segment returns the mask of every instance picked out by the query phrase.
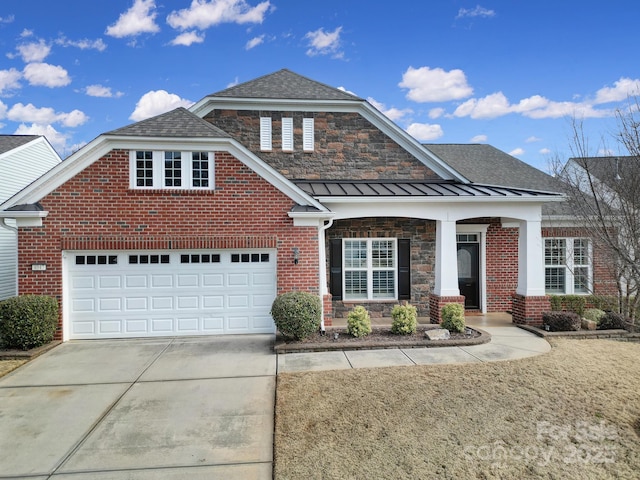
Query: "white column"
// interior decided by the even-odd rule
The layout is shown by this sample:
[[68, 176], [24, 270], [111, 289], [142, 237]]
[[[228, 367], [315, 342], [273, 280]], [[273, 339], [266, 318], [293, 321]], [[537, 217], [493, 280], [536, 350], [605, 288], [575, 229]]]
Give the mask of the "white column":
[[516, 293], [525, 296], [544, 296], [545, 294], [543, 243], [540, 221], [521, 221], [519, 226], [518, 283]]
[[448, 221], [436, 220], [436, 248], [435, 283], [434, 294], [441, 296], [460, 296], [458, 281], [457, 258], [456, 225], [455, 221]]

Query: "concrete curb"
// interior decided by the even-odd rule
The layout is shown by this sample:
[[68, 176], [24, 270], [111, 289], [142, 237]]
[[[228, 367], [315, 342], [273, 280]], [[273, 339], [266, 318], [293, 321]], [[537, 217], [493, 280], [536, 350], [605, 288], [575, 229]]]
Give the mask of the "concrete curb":
[[549, 332], [536, 327], [525, 325], [516, 325], [520, 328], [545, 339], [556, 338], [590, 339], [605, 339], [624, 340], [640, 342], [640, 334], [627, 332], [628, 331], [622, 329], [606, 330], [587, 330], [560, 332]]
[[54, 340], [54, 341], [39, 347], [25, 351], [13, 349], [9, 350], [0, 350], [0, 360], [27, 360], [32, 359], [49, 351], [62, 343], [62, 341], [58, 340]]

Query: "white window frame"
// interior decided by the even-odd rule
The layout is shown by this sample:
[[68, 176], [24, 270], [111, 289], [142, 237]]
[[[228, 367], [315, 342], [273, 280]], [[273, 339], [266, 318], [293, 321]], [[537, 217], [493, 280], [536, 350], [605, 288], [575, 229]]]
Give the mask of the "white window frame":
[[282, 125], [282, 150], [289, 152], [294, 150], [294, 142], [293, 121], [293, 117], [283, 117], [281, 121]]
[[302, 127], [303, 135], [303, 151], [308, 152], [314, 151], [314, 142], [315, 144], [314, 135], [314, 118], [303, 118], [303, 129]]
[[[397, 238], [344, 238], [342, 241], [342, 283], [343, 297], [345, 301], [386, 301], [398, 299], [398, 245]], [[376, 271], [394, 271], [394, 291], [392, 296], [374, 296], [373, 289], [373, 273]], [[373, 267], [373, 243], [377, 241], [391, 241], [393, 252], [393, 267]], [[347, 271], [362, 271], [366, 272], [367, 289], [366, 298], [351, 296], [347, 291]], [[363, 267], [347, 267], [346, 256], [347, 244], [350, 242], [365, 242], [366, 246], [366, 265]]]
[[260, 147], [261, 151], [272, 151], [272, 121], [271, 117], [260, 117]]
[[[153, 189], [170, 190], [213, 190], [215, 187], [214, 152], [201, 150], [195, 151], [166, 150], [167, 151], [180, 151], [181, 155], [181, 186], [165, 186], [165, 150], [157, 150], [142, 149], [130, 151], [130, 188], [137, 190], [149, 190]], [[136, 153], [139, 151], [152, 151], [152, 167], [153, 169], [152, 186], [137, 186], [137, 170]], [[193, 187], [193, 153], [199, 153], [203, 152], [208, 154], [209, 185], [206, 187]]]
[[[561, 295], [589, 295], [593, 290], [593, 268], [592, 243], [590, 239], [586, 237], [544, 237], [543, 253], [545, 278], [545, 291], [548, 294]], [[547, 289], [546, 278], [548, 268], [560, 269], [564, 270], [565, 280], [565, 287], [563, 292]], [[546, 252], [548, 242], [559, 241], [565, 241], [564, 252], [564, 262], [559, 264], [548, 264]], [[587, 264], [576, 263], [574, 256], [574, 241], [587, 241]], [[575, 268], [587, 268], [587, 280], [586, 291], [577, 291], [575, 285]]]

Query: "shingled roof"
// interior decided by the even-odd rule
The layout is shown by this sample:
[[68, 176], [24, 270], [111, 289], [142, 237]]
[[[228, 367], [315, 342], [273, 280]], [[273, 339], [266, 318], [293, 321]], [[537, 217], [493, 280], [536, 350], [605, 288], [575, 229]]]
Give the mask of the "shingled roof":
[[358, 97], [341, 90], [310, 79], [295, 73], [287, 69], [283, 69], [247, 82], [242, 83], [210, 95], [214, 97], [252, 98], [271, 99], [316, 100], [363, 100]]
[[230, 135], [182, 107], [170, 111], [106, 133], [105, 135], [152, 137], [199, 137], [203, 138], [210, 137], [230, 137]]
[[557, 179], [490, 145], [484, 144], [425, 144], [424, 146], [472, 182], [476, 183], [516, 188], [531, 189], [561, 193], [562, 189]]
[[37, 135], [0, 135], [0, 154], [5, 153], [25, 144], [30, 142], [40, 137]]

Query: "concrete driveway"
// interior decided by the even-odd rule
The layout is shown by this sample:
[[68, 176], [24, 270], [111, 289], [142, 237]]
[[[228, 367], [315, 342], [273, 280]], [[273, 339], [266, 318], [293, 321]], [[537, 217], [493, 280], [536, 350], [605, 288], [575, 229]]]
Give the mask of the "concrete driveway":
[[272, 349], [274, 335], [253, 335], [131, 340], [67, 342], [0, 379], [0, 478], [12, 477], [67, 480], [92, 479], [217, 479], [272, 479], [272, 448], [276, 365], [276, 357]]

